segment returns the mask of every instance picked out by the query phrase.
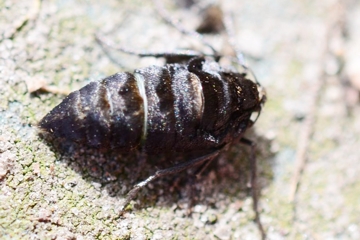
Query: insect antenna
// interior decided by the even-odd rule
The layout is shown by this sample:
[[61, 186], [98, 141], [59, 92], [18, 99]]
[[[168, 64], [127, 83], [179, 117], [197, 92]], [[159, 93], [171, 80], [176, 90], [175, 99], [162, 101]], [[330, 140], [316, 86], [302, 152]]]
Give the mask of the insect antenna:
[[233, 18], [231, 13], [228, 13], [223, 15], [223, 20], [225, 28], [226, 33], [228, 38], [228, 41], [232, 48], [235, 53], [236, 57], [237, 63], [243, 67], [245, 71], [248, 71], [249, 68], [247, 66], [245, 62], [245, 58], [244, 55], [236, 43], [235, 38], [235, 33], [234, 29]]
[[225, 28], [226, 33], [228, 38], [228, 41], [235, 54], [236, 58], [236, 63], [240, 65], [244, 70], [244, 72], [250, 75], [257, 84], [259, 86], [261, 86], [256, 76], [252, 70], [252, 69], [247, 66], [243, 52], [239, 49], [239, 47], [236, 43], [236, 42], [233, 19], [233, 15], [229, 12], [230, 13], [223, 14], [223, 20]]

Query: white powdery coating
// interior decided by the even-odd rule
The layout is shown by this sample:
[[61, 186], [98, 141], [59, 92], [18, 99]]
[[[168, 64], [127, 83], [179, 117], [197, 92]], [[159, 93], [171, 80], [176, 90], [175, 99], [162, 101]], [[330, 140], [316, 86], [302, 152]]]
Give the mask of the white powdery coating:
[[143, 139], [146, 139], [147, 132], [147, 128], [148, 110], [148, 103], [146, 94], [145, 89], [144, 81], [145, 81], [144, 77], [141, 74], [135, 73], [134, 74], [139, 91], [141, 98], [142, 96], [143, 101], [144, 115], [143, 134]]

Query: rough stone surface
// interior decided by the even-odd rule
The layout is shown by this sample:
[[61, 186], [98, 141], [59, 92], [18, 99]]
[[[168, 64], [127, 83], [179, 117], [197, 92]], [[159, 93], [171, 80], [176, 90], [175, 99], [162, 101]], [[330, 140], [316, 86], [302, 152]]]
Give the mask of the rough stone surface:
[[[155, 182], [142, 192], [124, 216], [119, 217], [118, 212], [125, 195], [137, 179], [143, 179], [156, 170], [151, 164], [145, 164], [140, 172], [136, 170], [138, 158], [94, 151], [85, 148], [75, 149], [69, 146], [65, 153], [57, 151], [38, 135], [36, 124], [44, 115], [63, 99], [65, 95], [35, 91], [46, 85], [67, 92], [78, 89], [91, 81], [122, 71], [163, 63], [161, 59], [139, 58], [114, 51], [108, 57], [94, 39], [94, 33], [103, 32], [113, 41], [137, 50], [161, 51], [200, 46], [196, 40], [184, 36], [162, 22], [149, 1], [73, 1], [47, 0], [22, 1], [0, 0], [0, 235], [2, 239], [259, 239], [259, 233], [253, 218], [251, 198], [247, 195], [246, 184], [248, 179], [246, 147], [236, 146], [218, 160], [199, 181], [189, 182], [186, 172], [178, 178], [170, 177]], [[246, 55], [249, 64], [267, 90], [268, 101], [253, 132], [247, 136], [257, 142], [260, 179], [262, 195], [260, 205], [263, 222], [269, 239], [360, 239], [360, 233], [360, 166], [359, 161], [360, 111], [358, 93], [359, 74], [354, 65], [359, 66], [359, 58], [354, 54], [359, 48], [360, 3], [353, 1], [346, 1], [349, 6], [346, 10], [347, 39], [333, 39], [330, 48], [341, 51], [350, 78], [345, 88], [336, 73], [341, 66], [331, 58], [326, 60], [327, 80], [323, 86], [316, 112], [315, 132], [310, 141], [307, 164], [301, 182], [296, 203], [296, 215], [293, 214], [293, 205], [289, 203], [290, 180], [293, 174], [296, 149], [304, 118], [308, 114], [312, 88], [319, 79], [327, 28], [338, 8], [335, 0], [317, 1], [253, 1], [224, 1], [224, 8], [234, 12], [237, 42]], [[168, 0], [166, 6], [173, 16], [181, 19], [186, 27], [195, 29], [200, 21], [197, 6], [187, 9], [175, 6]], [[190, 184], [195, 188], [195, 204], [192, 215], [188, 215]], [[225, 51], [223, 37], [209, 36], [216, 48]]]

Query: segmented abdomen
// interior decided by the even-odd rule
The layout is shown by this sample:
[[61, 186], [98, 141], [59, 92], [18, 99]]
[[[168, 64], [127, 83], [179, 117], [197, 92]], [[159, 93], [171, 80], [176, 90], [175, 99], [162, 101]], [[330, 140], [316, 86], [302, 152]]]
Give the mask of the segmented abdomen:
[[[191, 60], [188, 65], [180, 64], [168, 64], [162, 67], [154, 66], [136, 70], [134, 74], [126, 73], [119, 73], [97, 82], [92, 82], [81, 89], [72, 93], [67, 97], [47, 115], [40, 121], [40, 127], [47, 131], [52, 132], [55, 136], [78, 142], [84, 142], [93, 147], [108, 148], [115, 148], [121, 151], [129, 151], [143, 144], [147, 152], [156, 152], [170, 150], [186, 151], [196, 149], [199, 145], [202, 149], [216, 147], [219, 143], [215, 137], [224, 133], [233, 135], [233, 130], [238, 128], [238, 112], [240, 105], [250, 108], [259, 102], [257, 89], [255, 83], [245, 79], [242, 74], [236, 73], [223, 72], [217, 63], [208, 63], [202, 58]], [[246, 98], [254, 101], [246, 103]], [[248, 122], [248, 113], [244, 118]], [[249, 83], [254, 85], [248, 88]], [[244, 91], [244, 85], [248, 90]]]

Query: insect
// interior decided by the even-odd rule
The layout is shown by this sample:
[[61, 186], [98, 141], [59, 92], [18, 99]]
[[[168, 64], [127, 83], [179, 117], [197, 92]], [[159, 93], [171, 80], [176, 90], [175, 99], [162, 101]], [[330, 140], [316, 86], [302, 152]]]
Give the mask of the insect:
[[41, 120], [40, 127], [58, 137], [72, 141], [84, 143], [92, 147], [115, 149], [126, 152], [136, 149], [143, 148], [147, 154], [154, 154], [166, 151], [184, 152], [195, 151], [200, 149], [210, 152], [221, 149], [235, 139], [241, 138], [244, 133], [253, 123], [250, 119], [251, 113], [260, 111], [264, 98], [259, 86], [255, 83], [247, 79], [245, 74], [228, 71], [222, 68], [215, 62], [199, 56], [192, 59], [186, 64], [167, 64], [163, 66], [152, 66], [136, 70], [132, 73], [117, 73], [98, 82], [92, 82], [81, 89], [70, 94], [63, 101]]
[[238, 141], [251, 145], [251, 142], [243, 138], [244, 134], [255, 122], [251, 117], [255, 113], [258, 117], [266, 98], [264, 91], [258, 82], [250, 80], [246, 72], [239, 72], [231, 68], [220, 66], [217, 55], [206, 56], [200, 53], [189, 52], [184, 53], [160, 54], [155, 56], [173, 59], [172, 63], [168, 63], [163, 66], [151, 66], [135, 70], [131, 73], [127, 72], [119, 73], [105, 78], [97, 82], [92, 82], [67, 96], [63, 101], [46, 115], [39, 123], [40, 128], [56, 137], [85, 144], [97, 148], [115, 149], [120, 152], [143, 151], [150, 155], [166, 152], [184, 153], [197, 152], [194, 158], [185, 160], [169, 168], [160, 170], [135, 186], [129, 193], [124, 203], [124, 207], [134, 198], [139, 190], [157, 178], [176, 173], [195, 166], [204, 166], [219, 155], [222, 150], [231, 143]]

